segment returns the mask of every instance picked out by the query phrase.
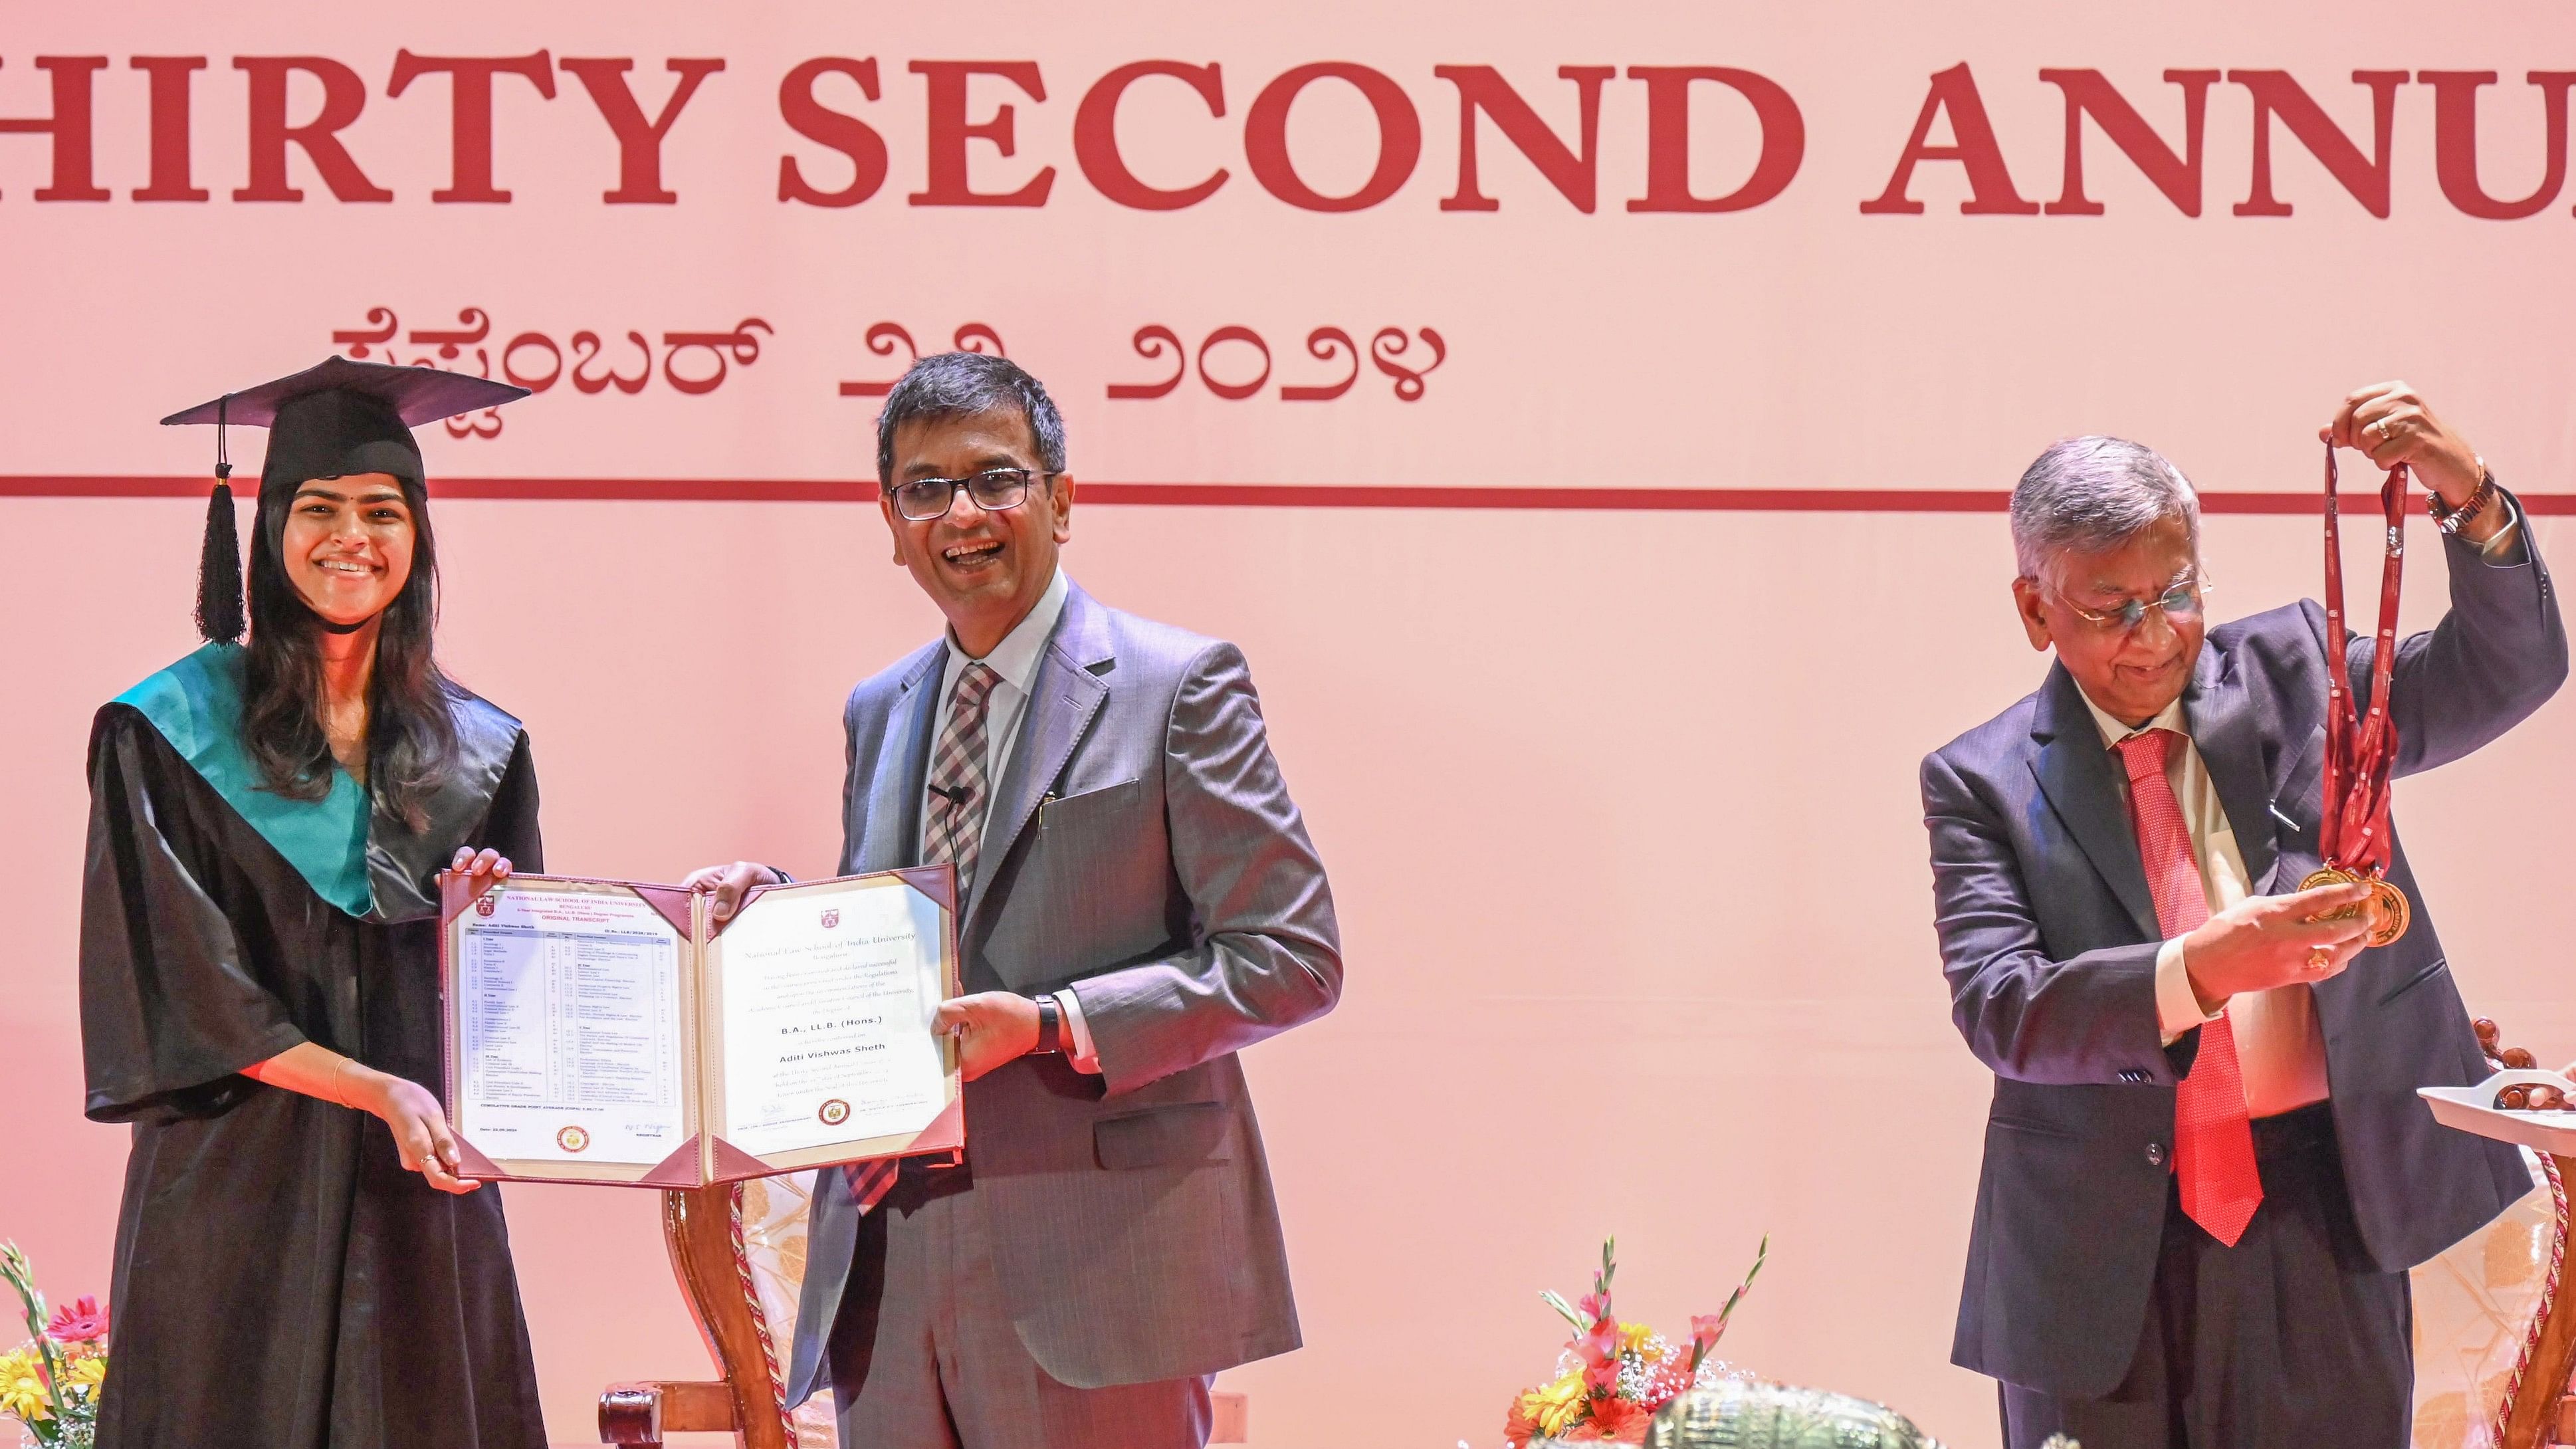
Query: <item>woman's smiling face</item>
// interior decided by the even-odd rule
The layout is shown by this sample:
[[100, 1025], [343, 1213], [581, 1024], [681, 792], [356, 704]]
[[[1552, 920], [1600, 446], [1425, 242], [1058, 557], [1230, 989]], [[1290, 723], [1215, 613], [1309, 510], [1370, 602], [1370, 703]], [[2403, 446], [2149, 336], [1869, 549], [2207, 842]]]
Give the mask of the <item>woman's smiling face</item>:
[[399, 481], [390, 474], [376, 473], [304, 482], [291, 503], [282, 533], [280, 552], [287, 576], [308, 606], [323, 619], [335, 625], [354, 626], [378, 615], [400, 594], [411, 573], [415, 541], [413, 516]]

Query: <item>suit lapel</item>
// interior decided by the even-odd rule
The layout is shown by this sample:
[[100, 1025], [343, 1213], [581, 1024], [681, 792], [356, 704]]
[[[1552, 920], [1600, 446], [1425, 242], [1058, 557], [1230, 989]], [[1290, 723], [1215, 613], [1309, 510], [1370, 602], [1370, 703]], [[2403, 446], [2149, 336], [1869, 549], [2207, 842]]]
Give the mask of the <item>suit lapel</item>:
[[2235, 659], [2211, 645], [2202, 651], [2185, 705], [2195, 745], [2217, 791], [2246, 873], [2249, 892], [2261, 894], [2278, 857], [2263, 751], [2263, 724], [2253, 694], [2235, 667]]
[[2122, 804], [2120, 789], [2107, 749], [2074, 681], [2061, 665], [2054, 665], [2042, 693], [2032, 735], [2041, 745], [2032, 767], [2039, 785], [2057, 816], [2149, 941], [2161, 936], [2136, 840]]
[[919, 864], [919, 815], [947, 650], [944, 644], [931, 649], [919, 666], [904, 681], [886, 726], [891, 758], [881, 758], [870, 784], [867, 831], [852, 868], [860, 872], [882, 871]]
[[986, 893], [981, 887], [997, 871], [1036, 812], [1047, 790], [1058, 780], [1108, 696], [1110, 687], [1093, 671], [1115, 658], [1100, 607], [1077, 586], [1069, 588], [1061, 618], [1042, 656], [1012, 754], [978, 851], [977, 881], [968, 901], [964, 930], [971, 931], [984, 912]]

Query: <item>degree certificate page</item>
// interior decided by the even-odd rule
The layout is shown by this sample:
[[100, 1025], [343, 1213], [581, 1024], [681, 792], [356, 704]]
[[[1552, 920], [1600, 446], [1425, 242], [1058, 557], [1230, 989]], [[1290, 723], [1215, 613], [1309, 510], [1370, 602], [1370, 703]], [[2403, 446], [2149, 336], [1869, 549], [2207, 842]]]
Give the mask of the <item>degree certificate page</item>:
[[857, 889], [761, 896], [720, 936], [724, 1118], [719, 1135], [749, 1153], [765, 1155], [921, 1131], [946, 1105], [946, 1063], [931, 1021], [944, 992], [941, 913], [927, 897], [898, 881], [878, 881]]
[[455, 1113], [458, 1128], [492, 1158], [658, 1164], [688, 1140], [684, 1066], [687, 1049], [680, 969], [681, 934], [643, 899], [623, 890], [572, 892], [502, 887], [489, 892], [466, 917], [453, 982], [459, 1042]]

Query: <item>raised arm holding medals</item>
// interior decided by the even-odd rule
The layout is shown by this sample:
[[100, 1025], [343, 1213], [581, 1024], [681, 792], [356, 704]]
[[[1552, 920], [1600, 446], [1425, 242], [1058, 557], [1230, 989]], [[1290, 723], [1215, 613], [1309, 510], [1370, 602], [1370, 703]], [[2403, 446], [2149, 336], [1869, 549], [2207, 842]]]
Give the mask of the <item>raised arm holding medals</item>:
[[[2014, 601], [2031, 645], [2056, 656], [2038, 690], [1926, 758], [1921, 777], [1944, 971], [1962, 1039], [1996, 1079], [1952, 1359], [1998, 1380], [2007, 1449], [2035, 1449], [2060, 1432], [2094, 1449], [2303, 1445], [2400, 1449], [2411, 1437], [2411, 1307], [2407, 1271], [2480, 1227], [2531, 1187], [2513, 1150], [2438, 1126], [2416, 1090], [2478, 1082], [2487, 1072], [2431, 915], [2391, 823], [2389, 781], [2464, 757], [2528, 716], [2565, 680], [2568, 643], [2545, 565], [2475, 452], [2400, 382], [2348, 394], [2319, 436], [2382, 467], [2387, 547], [2380, 620], [2371, 636], [2346, 633], [2329, 462], [2326, 594], [2221, 624], [2206, 619], [2197, 494], [2172, 463], [2137, 442], [2090, 436], [2051, 444], [2013, 489]], [[2402, 639], [2395, 632], [2405, 501], [2414, 479], [2431, 489], [2451, 607], [2435, 629]]]

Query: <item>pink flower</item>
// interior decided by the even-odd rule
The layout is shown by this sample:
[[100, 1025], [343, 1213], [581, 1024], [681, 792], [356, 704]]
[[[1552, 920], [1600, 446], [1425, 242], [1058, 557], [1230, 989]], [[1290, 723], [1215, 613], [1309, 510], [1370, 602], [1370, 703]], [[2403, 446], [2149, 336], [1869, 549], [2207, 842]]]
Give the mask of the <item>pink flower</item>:
[[1600, 1320], [1587, 1332], [1570, 1341], [1569, 1345], [1587, 1363], [1617, 1360], [1623, 1345], [1623, 1332], [1615, 1320]]
[[46, 1336], [63, 1343], [94, 1342], [106, 1338], [109, 1331], [108, 1312], [100, 1307], [94, 1297], [85, 1296], [70, 1305], [59, 1308], [46, 1329]]
[[1610, 1296], [1605, 1292], [1584, 1295], [1577, 1304], [1579, 1311], [1596, 1323], [1609, 1320], [1613, 1314]]
[[1619, 1371], [1623, 1335], [1615, 1321], [1604, 1320], [1591, 1331], [1573, 1340], [1570, 1345], [1584, 1364], [1584, 1383], [1598, 1392], [1615, 1385]]

